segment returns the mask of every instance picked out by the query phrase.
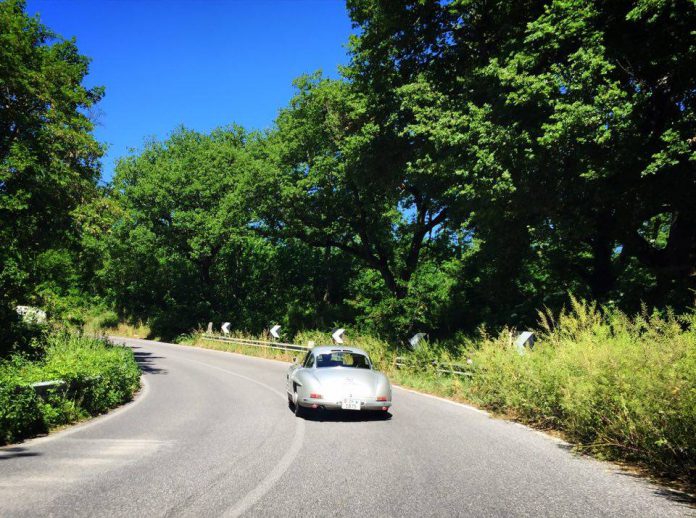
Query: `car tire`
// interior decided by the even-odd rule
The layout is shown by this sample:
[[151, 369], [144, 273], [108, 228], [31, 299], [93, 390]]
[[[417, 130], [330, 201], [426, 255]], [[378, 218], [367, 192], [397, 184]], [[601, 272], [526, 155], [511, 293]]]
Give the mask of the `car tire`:
[[307, 410], [299, 404], [299, 397], [296, 391], [296, 389], [294, 395], [293, 399], [294, 407], [294, 412], [296, 417], [304, 418], [307, 414]]

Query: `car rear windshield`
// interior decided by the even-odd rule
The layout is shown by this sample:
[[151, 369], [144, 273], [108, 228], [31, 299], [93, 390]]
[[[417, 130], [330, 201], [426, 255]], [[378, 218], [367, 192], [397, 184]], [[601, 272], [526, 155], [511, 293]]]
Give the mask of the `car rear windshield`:
[[316, 364], [318, 368], [329, 367], [346, 367], [368, 369], [371, 367], [366, 356], [360, 354], [348, 352], [337, 351], [329, 353], [317, 355], [317, 362]]

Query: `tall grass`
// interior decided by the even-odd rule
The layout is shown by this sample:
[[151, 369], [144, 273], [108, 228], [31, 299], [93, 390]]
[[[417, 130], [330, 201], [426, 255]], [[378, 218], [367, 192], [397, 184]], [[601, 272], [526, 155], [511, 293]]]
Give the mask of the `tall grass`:
[[146, 323], [140, 322], [131, 323], [122, 321], [114, 311], [110, 310], [101, 310], [86, 318], [82, 327], [83, 332], [87, 334], [97, 336], [105, 334], [121, 336], [133, 338], [152, 338], [152, 333], [150, 328]]
[[511, 346], [507, 335], [486, 339], [477, 350], [471, 351], [476, 373], [466, 387], [466, 396], [475, 403], [536, 426], [561, 430], [582, 449], [604, 458], [626, 460], [641, 464], [660, 474], [693, 482], [696, 475], [696, 314], [678, 317], [669, 313], [664, 316], [643, 314], [630, 318], [617, 311], [600, 310], [595, 305], [574, 300], [572, 309], [555, 318], [547, 313], [540, 314], [541, 330], [534, 348], [521, 355]]

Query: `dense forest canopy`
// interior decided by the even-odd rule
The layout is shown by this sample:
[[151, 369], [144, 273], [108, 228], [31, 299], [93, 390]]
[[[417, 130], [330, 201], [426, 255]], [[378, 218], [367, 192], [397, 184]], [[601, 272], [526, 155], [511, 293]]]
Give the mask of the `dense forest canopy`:
[[696, 287], [696, 5], [692, 0], [585, 1], [424, 1], [348, 0], [347, 7], [356, 30], [349, 43], [350, 62], [334, 80], [315, 72], [296, 79], [294, 96], [268, 132], [251, 132], [231, 124], [207, 134], [178, 127], [164, 142], [147, 142], [140, 151], [121, 159], [111, 184], [98, 189], [100, 146], [93, 137], [89, 111], [104, 92], [82, 86], [89, 62], [76, 47], [25, 14], [22, 1], [0, 1], [0, 311], [4, 350], [20, 340], [13, 331], [14, 305], [28, 303], [46, 307], [57, 317], [79, 319], [80, 309], [95, 305], [114, 308], [122, 319], [147, 321], [159, 336], [171, 337], [211, 321], [230, 321], [235, 328], [257, 332], [278, 321], [290, 332], [345, 323], [398, 341], [417, 329], [445, 339], [480, 326], [531, 325], [540, 307], [561, 308], [570, 293], [634, 312], [641, 304], [680, 311], [693, 306]]

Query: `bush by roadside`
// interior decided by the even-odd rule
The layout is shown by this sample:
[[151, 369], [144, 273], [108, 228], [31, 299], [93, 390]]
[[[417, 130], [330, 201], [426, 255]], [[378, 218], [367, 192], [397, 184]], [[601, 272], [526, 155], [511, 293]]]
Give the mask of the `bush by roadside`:
[[[32, 361], [19, 355], [0, 363], [0, 444], [13, 442], [47, 431], [53, 427], [74, 422], [89, 416], [99, 414], [130, 400], [140, 385], [140, 370], [130, 349], [111, 345], [106, 340], [62, 332], [47, 335], [44, 339], [42, 358]], [[33, 382], [63, 380], [66, 384], [48, 390], [41, 398], [31, 386]]]
[[471, 354], [477, 373], [465, 387], [466, 397], [473, 402], [538, 427], [560, 430], [581, 449], [603, 458], [636, 462], [657, 474], [679, 479], [693, 486], [696, 479], [696, 314], [681, 316], [638, 315], [632, 319], [617, 311], [601, 311], [593, 305], [575, 301], [572, 312], [563, 313], [556, 319], [542, 315], [542, 330], [533, 349], [521, 355], [516, 352], [505, 335], [484, 340], [480, 348]]

